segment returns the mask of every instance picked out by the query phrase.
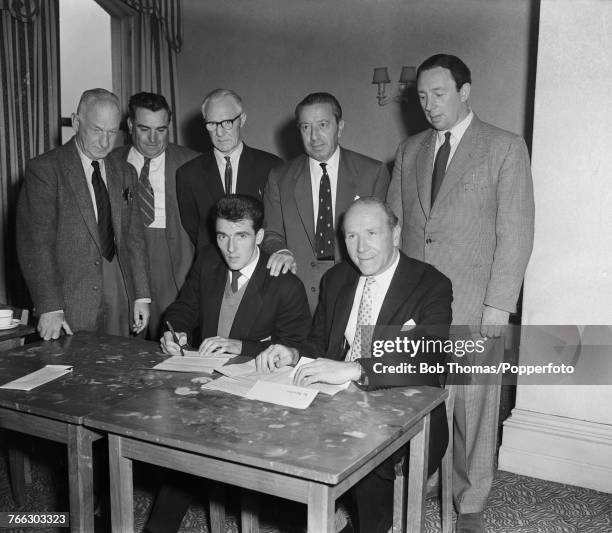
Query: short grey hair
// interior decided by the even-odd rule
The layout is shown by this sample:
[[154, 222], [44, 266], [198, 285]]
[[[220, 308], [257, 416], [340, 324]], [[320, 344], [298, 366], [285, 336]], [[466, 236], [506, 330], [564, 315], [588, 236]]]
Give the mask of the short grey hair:
[[89, 106], [92, 101], [110, 103], [116, 106], [117, 110], [121, 113], [121, 108], [119, 99], [114, 93], [102, 88], [95, 88], [84, 91], [81, 96], [77, 108], [77, 115], [81, 116], [82, 112]]
[[218, 88], [210, 92], [204, 99], [201, 106], [201, 111], [204, 118], [206, 118], [205, 113], [205, 109], [207, 104], [212, 100], [216, 100], [221, 98], [228, 97], [232, 98], [239, 108], [241, 113], [243, 111], [243, 107], [242, 98], [235, 92], [229, 89]]
[[387, 223], [391, 229], [395, 228], [399, 224], [399, 220], [397, 216], [386, 202], [374, 196], [369, 196], [365, 197], [361, 197], [353, 201], [347, 209], [344, 215], [343, 220], [343, 227], [344, 225], [344, 220], [346, 220], [346, 216], [352, 207], [360, 205], [377, 205], [381, 207], [385, 213], [387, 218]]

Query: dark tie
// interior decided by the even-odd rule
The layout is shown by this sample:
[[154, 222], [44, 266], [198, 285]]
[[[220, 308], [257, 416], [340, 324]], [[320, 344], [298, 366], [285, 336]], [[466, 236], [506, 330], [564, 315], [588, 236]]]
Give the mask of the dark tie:
[[153, 189], [149, 179], [150, 159], [145, 157], [144, 160], [144, 164], [140, 172], [138, 192], [140, 200], [140, 206], [143, 222], [146, 227], [150, 226], [153, 222], [155, 218], [154, 197]]
[[226, 196], [231, 195], [232, 181], [232, 170], [230, 158], [229, 156], [225, 156], [226, 163], [224, 176], [225, 182], [225, 192]]
[[241, 275], [240, 271], [238, 270], [232, 270], [231, 273], [231, 289], [234, 294], [238, 291], [238, 281]]
[[96, 202], [98, 222], [98, 227], [102, 254], [108, 261], [112, 260], [115, 254], [114, 232], [112, 223], [110, 202], [108, 192], [101, 175], [99, 162], [95, 160], [91, 163], [93, 168], [92, 181]]
[[445, 141], [438, 150], [435, 160], [432, 178], [431, 199], [431, 206], [433, 206], [435, 200], [445, 176], [446, 169], [451, 149], [450, 141], [451, 133], [446, 131], [445, 136]]
[[318, 213], [316, 227], [315, 243], [317, 256], [318, 260], [334, 260], [334, 241], [333, 218], [332, 200], [330, 180], [326, 168], [326, 163], [320, 163], [323, 173], [320, 180]]

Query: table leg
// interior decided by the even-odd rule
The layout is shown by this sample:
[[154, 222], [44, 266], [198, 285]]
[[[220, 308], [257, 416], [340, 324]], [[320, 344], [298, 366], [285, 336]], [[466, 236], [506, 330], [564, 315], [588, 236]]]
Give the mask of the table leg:
[[259, 493], [245, 489], [242, 489], [241, 516], [241, 533], [259, 533]]
[[225, 533], [225, 485], [221, 483], [213, 483], [214, 488], [209, 498], [210, 525], [211, 533]]
[[429, 413], [423, 420], [423, 426], [420, 432], [413, 437], [410, 442], [409, 474], [408, 487], [407, 531], [411, 532], [424, 532], [424, 526], [425, 492], [427, 477], [428, 453], [430, 421]]
[[90, 532], [94, 530], [93, 470], [92, 445], [94, 433], [79, 425], [68, 425], [67, 431], [68, 435], [67, 444], [69, 480], [70, 522], [71, 532]]
[[335, 527], [334, 521], [335, 509], [335, 501], [332, 496], [330, 488], [326, 485], [320, 483], [310, 482], [308, 492], [308, 500], [307, 533], [334, 533]]
[[132, 460], [122, 456], [122, 442], [121, 437], [109, 434], [108, 438], [111, 500], [111, 515], [112, 529], [113, 533], [132, 533], [134, 530], [134, 521]]
[[405, 460], [406, 460], [404, 456], [395, 466], [395, 476], [393, 496], [393, 514], [392, 533], [402, 533], [406, 531], [404, 521], [406, 510], [406, 478], [403, 473]]

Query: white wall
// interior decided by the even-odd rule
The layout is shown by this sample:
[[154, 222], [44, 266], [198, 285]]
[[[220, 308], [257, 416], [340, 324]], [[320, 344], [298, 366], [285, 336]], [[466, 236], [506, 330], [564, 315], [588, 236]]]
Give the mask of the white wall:
[[[98, 87], [112, 90], [111, 44], [110, 29], [110, 16], [93, 0], [60, 0], [60, 39], [61, 113], [62, 117], [69, 117], [76, 109], [80, 96], [84, 90]], [[72, 135], [72, 128], [62, 128], [62, 141], [66, 142]]]

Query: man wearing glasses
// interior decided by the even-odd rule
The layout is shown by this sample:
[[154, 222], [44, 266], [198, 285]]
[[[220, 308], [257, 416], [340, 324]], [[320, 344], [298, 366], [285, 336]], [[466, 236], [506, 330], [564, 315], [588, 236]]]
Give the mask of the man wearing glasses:
[[214, 230], [210, 217], [211, 209], [221, 197], [233, 194], [246, 194], [262, 200], [264, 187], [271, 169], [281, 163], [281, 159], [272, 154], [249, 147], [242, 142], [242, 129], [247, 119], [240, 96], [228, 89], [216, 89], [206, 96], [201, 107], [206, 129], [210, 137], [213, 149], [182, 166], [177, 172], [177, 195], [182, 224], [197, 250], [214, 241]]

